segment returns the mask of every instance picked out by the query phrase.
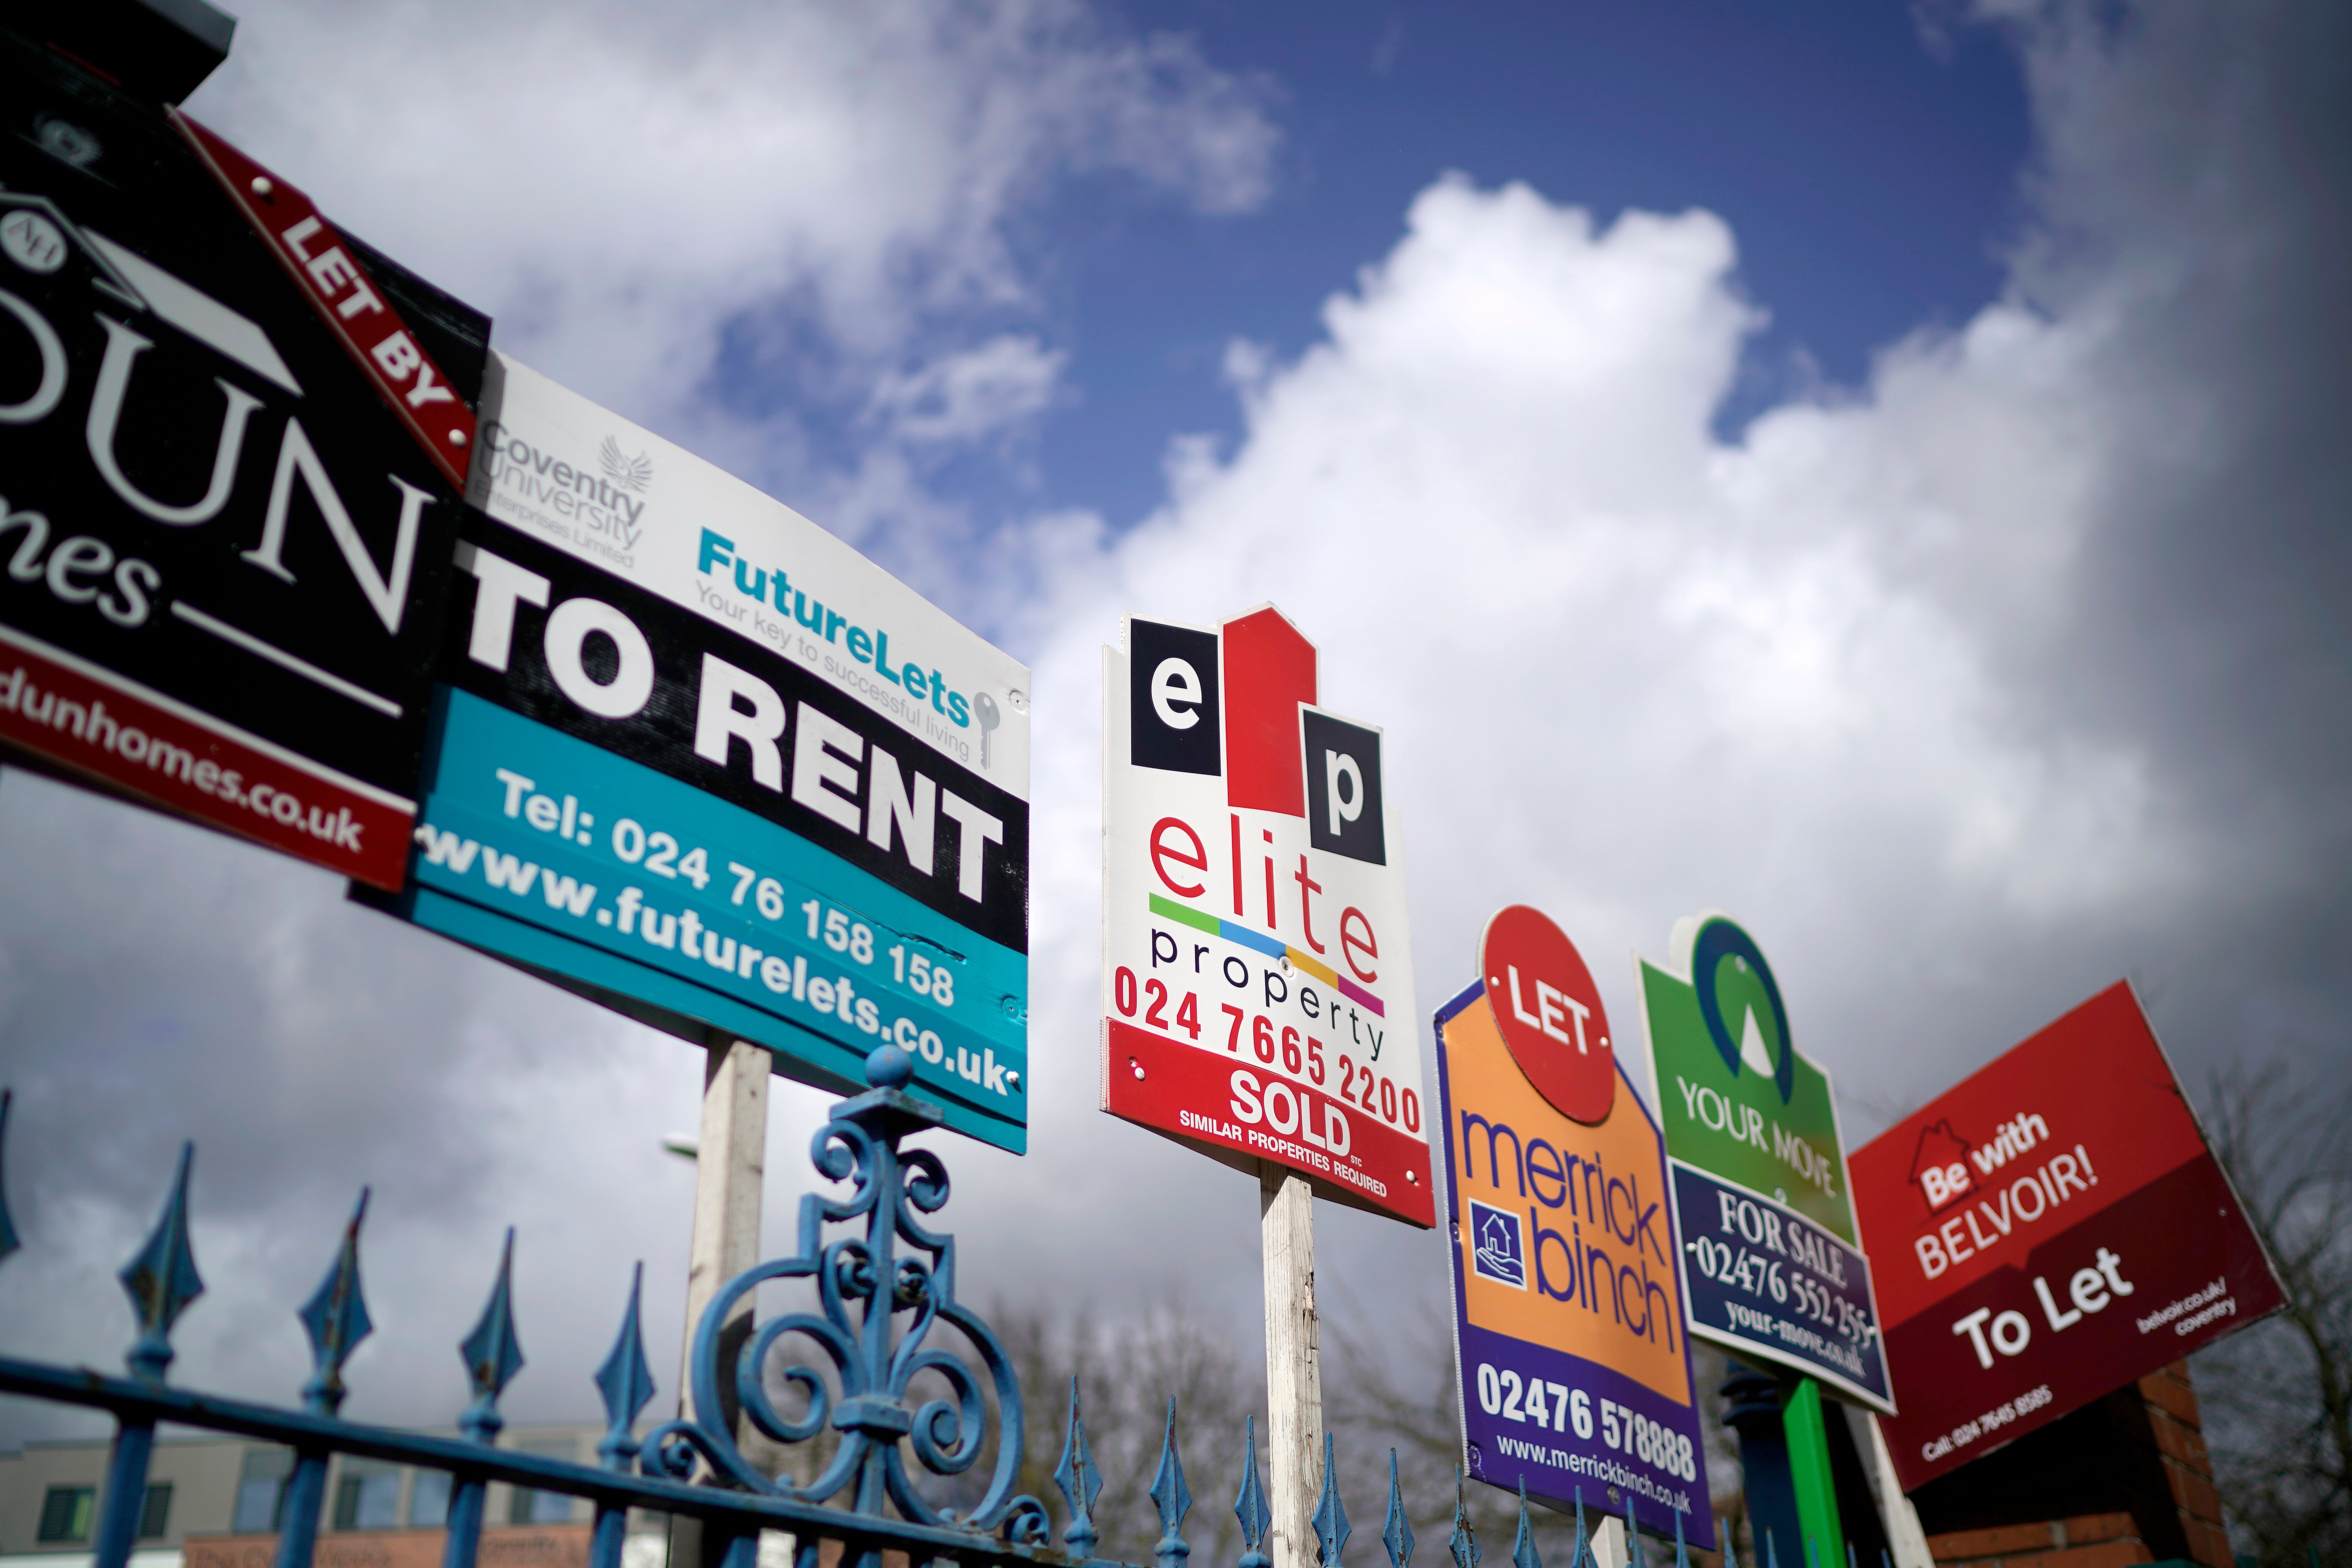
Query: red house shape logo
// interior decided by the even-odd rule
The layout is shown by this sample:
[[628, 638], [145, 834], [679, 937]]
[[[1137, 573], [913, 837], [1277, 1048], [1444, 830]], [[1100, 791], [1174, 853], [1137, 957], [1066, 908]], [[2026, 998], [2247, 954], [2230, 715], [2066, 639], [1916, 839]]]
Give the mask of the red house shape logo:
[[1924, 1126], [1912, 1164], [1910, 1183], [1919, 1188], [1931, 1215], [1964, 1197], [1974, 1188], [1966, 1156], [1973, 1144], [1954, 1131], [1948, 1118]]

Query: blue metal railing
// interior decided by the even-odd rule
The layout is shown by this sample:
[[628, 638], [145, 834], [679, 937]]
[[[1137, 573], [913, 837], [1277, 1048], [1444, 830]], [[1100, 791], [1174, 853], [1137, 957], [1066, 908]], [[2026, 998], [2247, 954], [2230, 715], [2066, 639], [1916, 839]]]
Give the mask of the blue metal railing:
[[[313, 1368], [298, 1411], [185, 1391], [167, 1384], [173, 1325], [203, 1289], [188, 1234], [193, 1145], [184, 1146], [155, 1231], [121, 1274], [138, 1323], [125, 1377], [0, 1357], [0, 1392], [107, 1410], [117, 1425], [93, 1542], [94, 1568], [125, 1568], [134, 1542], [157, 1425], [166, 1422], [284, 1445], [296, 1455], [278, 1523], [276, 1568], [311, 1568], [331, 1461], [336, 1454], [445, 1471], [451, 1479], [443, 1568], [477, 1568], [488, 1484], [498, 1482], [586, 1500], [594, 1510], [589, 1568], [619, 1568], [629, 1509], [690, 1517], [702, 1529], [701, 1568], [754, 1568], [761, 1531], [792, 1534], [797, 1568], [817, 1568], [821, 1543], [833, 1541], [858, 1568], [877, 1568], [885, 1550], [973, 1567], [1099, 1564], [1095, 1504], [1104, 1484], [1089, 1453], [1076, 1379], [1055, 1479], [1068, 1514], [1057, 1545], [1045, 1503], [1014, 1491], [1023, 1452], [1023, 1394], [1004, 1347], [984, 1321], [956, 1300], [956, 1240], [923, 1224], [949, 1200], [949, 1173], [934, 1152], [900, 1147], [902, 1138], [941, 1122], [939, 1110], [905, 1092], [912, 1064], [895, 1046], [867, 1058], [868, 1091], [835, 1105], [810, 1148], [816, 1171], [849, 1194], [802, 1196], [796, 1253], [751, 1268], [721, 1289], [696, 1324], [688, 1365], [695, 1417], [659, 1425], [639, 1440], [634, 1426], [656, 1390], [641, 1342], [639, 1267], [613, 1349], [594, 1377], [608, 1420], [596, 1467], [496, 1447], [499, 1396], [524, 1364], [512, 1314], [510, 1229], [481, 1319], [460, 1345], [472, 1393], [455, 1439], [350, 1422], [340, 1417], [345, 1361], [372, 1329], [360, 1279], [360, 1242], [369, 1195], [362, 1190], [324, 1280], [298, 1314], [311, 1342]], [[1182, 1523], [1191, 1505], [1171, 1398], [1150, 1500], [1160, 1523], [1155, 1568], [1189, 1568]], [[772, 1475], [742, 1453], [730, 1408], [774, 1444], [806, 1445], [835, 1433], [838, 1445], [809, 1481]], [[1244, 1538], [1237, 1568], [1267, 1568], [1270, 1521], [1249, 1419], [1234, 1510]], [[738, 1348], [725, 1326], [762, 1282], [810, 1280], [819, 1309], [765, 1318]], [[1349, 1531], [1327, 1435], [1322, 1494], [1313, 1518], [1323, 1568], [1339, 1568]], [[954, 1483], [989, 1450], [990, 1393], [994, 1394], [994, 1460], [978, 1501], [960, 1510], [927, 1498], [917, 1472]], [[787, 1334], [817, 1346], [831, 1373], [801, 1361], [781, 1369], [781, 1383], [802, 1390], [806, 1408], [790, 1416], [768, 1394], [768, 1364]], [[1383, 1542], [1391, 1568], [1409, 1568], [1414, 1547], [1392, 1452]], [[11, 1096], [0, 1089], [0, 1263], [22, 1245], [5, 1200], [5, 1150]], [[1476, 1568], [1480, 1552], [1460, 1502], [1447, 1546], [1455, 1568]], [[1541, 1568], [1522, 1494], [1512, 1568]], [[944, 1322], [976, 1348], [980, 1365], [925, 1342]], [[1580, 1500], [1571, 1568], [1595, 1568]], [[917, 1402], [910, 1384], [925, 1373], [947, 1384], [948, 1396]], [[1689, 1568], [1677, 1530], [1676, 1568]], [[827, 1226], [863, 1224], [827, 1240]]]

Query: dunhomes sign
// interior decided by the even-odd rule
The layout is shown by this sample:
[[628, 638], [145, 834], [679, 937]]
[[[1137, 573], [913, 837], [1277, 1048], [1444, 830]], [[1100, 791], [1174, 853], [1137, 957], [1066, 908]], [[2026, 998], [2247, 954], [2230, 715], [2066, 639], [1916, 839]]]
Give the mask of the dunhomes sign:
[[186, 117], [143, 103], [58, 55], [0, 35], [0, 742], [56, 768], [389, 889], [403, 877], [437, 640], [488, 322], [334, 229], [302, 194]]

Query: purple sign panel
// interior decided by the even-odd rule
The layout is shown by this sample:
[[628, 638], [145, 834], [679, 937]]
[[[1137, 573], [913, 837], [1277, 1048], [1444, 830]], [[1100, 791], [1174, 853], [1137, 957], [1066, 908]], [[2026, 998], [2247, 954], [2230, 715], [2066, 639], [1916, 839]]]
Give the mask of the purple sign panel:
[[[1465, 1470], [1469, 1477], [1564, 1508], [1575, 1504], [1622, 1516], [1629, 1503], [1641, 1528], [1670, 1537], [1678, 1519], [1692, 1545], [1711, 1550], [1714, 1535], [1660, 1131], [1613, 1059], [1614, 1091], [1605, 1101], [1587, 1094], [1574, 1106], [1598, 1122], [1571, 1118], [1538, 1086], [1568, 1075], [1528, 1073], [1496, 1022], [1496, 1006], [1509, 1006], [1511, 974], [1469, 987], [1436, 1015], [1438, 1078]], [[1561, 994], [1562, 1051], [1574, 1053], [1578, 1014], [1588, 1047], [1606, 1050], [1610, 1032], [1596, 993], [1564, 967], [1539, 979]], [[1520, 998], [1537, 1018], [1538, 976], [1521, 973]]]

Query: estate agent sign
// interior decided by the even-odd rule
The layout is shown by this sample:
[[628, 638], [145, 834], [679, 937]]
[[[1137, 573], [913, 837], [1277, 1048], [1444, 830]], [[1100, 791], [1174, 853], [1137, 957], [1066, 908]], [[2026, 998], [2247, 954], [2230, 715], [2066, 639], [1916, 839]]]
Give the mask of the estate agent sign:
[[1885, 1428], [1903, 1488], [1910, 1489], [2282, 1308], [2284, 1295], [2127, 984], [2119, 982], [1995, 1060], [1853, 1154], [1854, 1200], [1881, 1264], [1888, 1353], [1904, 1387], [1904, 1412]]
[[1127, 617], [1121, 649], [1105, 648], [1104, 1005], [1102, 1108], [1254, 1173], [1267, 1162], [1307, 1175], [1317, 1194], [1427, 1226], [1435, 1223], [1397, 821], [1382, 787], [1381, 731], [1318, 707], [1318, 650], [1270, 605], [1207, 628]]
[[59, 57], [0, 36], [0, 740], [78, 775], [389, 889], [402, 879], [459, 493], [473, 448], [473, 397], [488, 322], [339, 234], [299, 192], [176, 111], [148, 106]]
[[407, 918], [544, 973], [688, 1038], [713, 1026], [776, 1051], [778, 1070], [845, 1093], [860, 1081], [866, 1053], [892, 1042], [915, 1058], [917, 1092], [944, 1106], [950, 1127], [1019, 1152], [1027, 1122], [1028, 671], [830, 534], [761, 492], [505, 357], [493, 355], [448, 626]]
[[1465, 1460], [1470, 1476], [1568, 1507], [1579, 1497], [1619, 1513], [1630, 1495], [1637, 1522], [1669, 1534], [1679, 1514], [1694, 1545], [1711, 1550], [1713, 1521], [1666, 1185], [1664, 1137], [1614, 1052], [1610, 1024], [1588, 969], [1563, 932], [1539, 910], [1513, 905], [1493, 918], [1480, 945], [1482, 978], [1436, 1014], [1437, 1061]]
[[1676, 922], [1665, 968], [1636, 959], [1647, 1039], [1668, 1152], [1691, 1330], [1735, 1350], [1787, 1364], [1883, 1413], [1894, 1408], [1868, 1261], [1861, 1248], [1832, 1089], [1826, 1072], [1796, 1050], [1777, 982], [1754, 939], [1727, 916], [1712, 912]]

